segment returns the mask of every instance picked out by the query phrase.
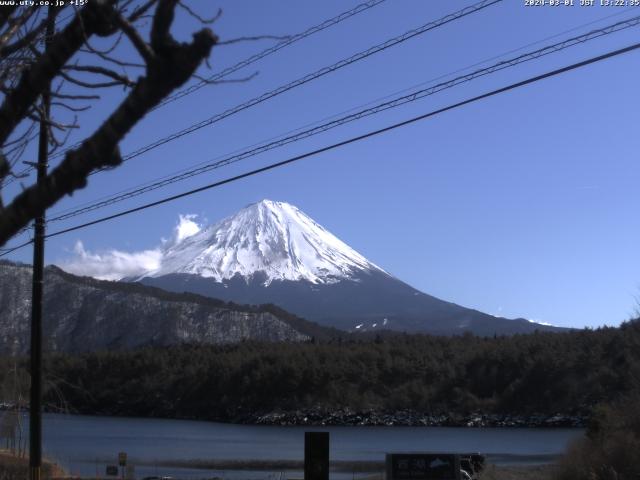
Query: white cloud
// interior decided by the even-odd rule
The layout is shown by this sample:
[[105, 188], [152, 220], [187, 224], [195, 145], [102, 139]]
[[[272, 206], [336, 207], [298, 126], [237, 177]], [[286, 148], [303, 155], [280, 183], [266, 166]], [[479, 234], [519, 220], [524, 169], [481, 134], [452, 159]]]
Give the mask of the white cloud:
[[201, 225], [193, 220], [197, 219], [197, 214], [188, 214], [184, 215], [180, 214], [179, 219], [174, 231], [174, 235], [175, 243], [179, 243], [186, 238], [191, 236], [197, 233], [201, 230]]
[[154, 249], [130, 253], [112, 249], [102, 252], [88, 252], [81, 241], [77, 241], [73, 249], [74, 257], [58, 263], [59, 267], [68, 272], [78, 275], [92, 277], [105, 280], [117, 280], [127, 277], [141, 275], [146, 272], [159, 268], [161, 262], [162, 254], [161, 249]]
[[92, 252], [86, 249], [81, 241], [77, 241], [73, 249], [73, 257], [56, 263], [60, 268], [73, 274], [92, 277], [105, 280], [119, 280], [126, 277], [136, 277], [160, 268], [165, 248], [179, 243], [185, 239], [199, 232], [203, 228], [197, 220], [198, 216], [194, 214], [180, 214], [170, 240], [161, 239], [161, 245], [155, 248], [136, 252], [127, 252], [113, 249], [97, 252]]

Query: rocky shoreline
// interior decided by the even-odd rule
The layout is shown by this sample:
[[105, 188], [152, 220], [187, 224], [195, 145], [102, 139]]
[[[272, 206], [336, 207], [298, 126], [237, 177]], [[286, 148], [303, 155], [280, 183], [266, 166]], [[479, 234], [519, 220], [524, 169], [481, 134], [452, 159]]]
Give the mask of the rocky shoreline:
[[[535, 413], [530, 415], [473, 413], [468, 415], [454, 414], [433, 414], [409, 410], [391, 412], [372, 410], [355, 410], [347, 408], [334, 410], [319, 408], [303, 409], [292, 411], [278, 411], [263, 413], [251, 412], [237, 413], [222, 417], [204, 418], [175, 416], [161, 418], [179, 418], [192, 420], [215, 421], [226, 423], [254, 425], [289, 426], [419, 426], [444, 427], [503, 427], [526, 428], [586, 428], [588, 421], [588, 415], [558, 413], [552, 414]], [[130, 416], [124, 412], [113, 412], [79, 411], [80, 414], [99, 415]], [[0, 411], [14, 409], [15, 407], [0, 403]], [[58, 410], [46, 409], [47, 412], [62, 413]], [[28, 412], [28, 408], [19, 408], [23, 412]]]
[[234, 419], [233, 423], [261, 425], [291, 426], [298, 425], [323, 426], [423, 426], [446, 427], [509, 427], [532, 428], [585, 428], [588, 420], [586, 416], [581, 415], [558, 413], [550, 415], [545, 414], [520, 415], [475, 413], [467, 415], [445, 414], [429, 414], [408, 410], [393, 412], [381, 412], [373, 410], [356, 411], [349, 409], [331, 410], [311, 409], [282, 412], [271, 412], [263, 414], [248, 414]]

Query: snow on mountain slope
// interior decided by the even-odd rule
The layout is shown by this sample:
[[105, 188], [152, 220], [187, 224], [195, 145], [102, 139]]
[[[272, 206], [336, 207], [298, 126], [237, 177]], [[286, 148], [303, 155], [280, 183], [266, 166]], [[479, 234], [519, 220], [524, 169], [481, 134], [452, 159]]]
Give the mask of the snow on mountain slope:
[[297, 208], [287, 203], [264, 200], [248, 206], [231, 216], [194, 234], [165, 247], [160, 267], [145, 274], [144, 277], [157, 277], [174, 273], [186, 273], [214, 279], [220, 282], [238, 275], [249, 279], [259, 271], [266, 276], [265, 286], [276, 280], [306, 280], [316, 284], [331, 284], [346, 278], [351, 278], [364, 271], [384, 271], [337, 238]]

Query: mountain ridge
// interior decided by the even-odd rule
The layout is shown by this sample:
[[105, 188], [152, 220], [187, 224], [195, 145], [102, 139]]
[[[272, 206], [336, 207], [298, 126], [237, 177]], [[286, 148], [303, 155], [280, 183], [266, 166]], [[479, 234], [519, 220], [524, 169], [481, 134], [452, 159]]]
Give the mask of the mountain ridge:
[[511, 320], [491, 315], [428, 295], [394, 277], [347, 245], [297, 208], [284, 202], [263, 200], [246, 207], [222, 220], [170, 245], [165, 251], [161, 267], [136, 278], [142, 283], [177, 292], [190, 291], [203, 295], [241, 303], [273, 303], [292, 313], [325, 326], [351, 331], [390, 329], [398, 331], [447, 335], [469, 332], [483, 336], [561, 330], [565, 329], [518, 319]]
[[144, 278], [142, 283], [177, 292], [189, 291], [203, 295], [245, 303], [273, 303], [297, 315], [324, 326], [328, 326], [350, 332], [382, 331], [387, 330], [411, 333], [422, 333], [440, 335], [454, 335], [468, 332], [481, 336], [532, 333], [536, 331], [567, 331], [563, 328], [535, 323], [524, 319], [505, 319], [447, 302], [419, 291], [399, 280], [385, 276], [373, 274], [370, 278], [361, 277], [356, 281], [346, 281], [324, 285], [317, 285], [302, 281], [274, 281], [267, 287], [263, 286], [260, 278], [248, 281], [240, 276], [222, 283], [190, 274], [172, 274], [156, 278]]
[[140, 277], [157, 277], [173, 273], [195, 274], [221, 282], [232, 278], [237, 274], [247, 278], [258, 272], [264, 273], [266, 287], [274, 280], [306, 280], [312, 283], [332, 283], [352, 276], [355, 272], [382, 269], [347, 245], [293, 205], [266, 199], [247, 206], [230, 216], [193, 234], [172, 243], [163, 248], [162, 265]]
[[[185, 343], [222, 344], [246, 340], [281, 341], [307, 341], [313, 338], [333, 338], [337, 333], [290, 314], [273, 305], [243, 306], [189, 293], [173, 293], [140, 284], [108, 281], [72, 275], [54, 266], [47, 266], [45, 271], [44, 314], [43, 323], [45, 350], [71, 352], [129, 349], [144, 346], [159, 346]], [[0, 267], [0, 354], [22, 354], [28, 352], [31, 298], [31, 266], [2, 261]]]

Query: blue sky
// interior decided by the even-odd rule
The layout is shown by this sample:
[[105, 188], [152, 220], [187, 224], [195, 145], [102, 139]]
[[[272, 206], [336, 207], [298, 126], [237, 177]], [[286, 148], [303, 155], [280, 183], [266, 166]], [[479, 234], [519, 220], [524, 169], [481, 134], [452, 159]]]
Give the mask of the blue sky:
[[[513, 91], [299, 163], [104, 224], [51, 239], [46, 248], [47, 264], [74, 260], [74, 246], [80, 240], [87, 252], [108, 256], [110, 251], [137, 252], [153, 249], [171, 235], [180, 215], [197, 215], [196, 222], [214, 222], [255, 201], [268, 198], [294, 204], [355, 249], [402, 280], [429, 294], [489, 313], [576, 327], [618, 324], [634, 315], [640, 283], [639, 222], [638, 105], [640, 53], [632, 53]], [[640, 13], [640, 9], [595, 6], [527, 7], [519, 0], [506, 1], [413, 39], [150, 152], [113, 171], [92, 176], [86, 189], [52, 207], [48, 215], [198, 164], [483, 61], [546, 38], [591, 22], [598, 22], [535, 45], [539, 47]], [[150, 114], [121, 145], [125, 153], [431, 20], [436, 19], [475, 2], [439, 0], [388, 0], [379, 6], [291, 46], [235, 74], [239, 77], [260, 71], [256, 77], [245, 83], [209, 86]], [[441, 107], [484, 92], [637, 41], [639, 27], [633, 28], [457, 87], [411, 104], [331, 131], [105, 209], [50, 226], [50, 232], [218, 180]], [[225, 12], [213, 28], [222, 39], [259, 34], [294, 34], [356, 5], [358, 1], [254, 2], [236, 0], [214, 3]], [[215, 48], [210, 59], [213, 73], [273, 44], [262, 40]], [[123, 94], [117, 88], [81, 117], [82, 127], [72, 141], [91, 131]], [[196, 27], [187, 17], [179, 16], [175, 33], [185, 40]], [[9, 258], [30, 263], [31, 253], [27, 247]], [[194, 2], [194, 7], [204, 14], [211, 2]], [[15, 192], [16, 183], [4, 192], [5, 200]]]

